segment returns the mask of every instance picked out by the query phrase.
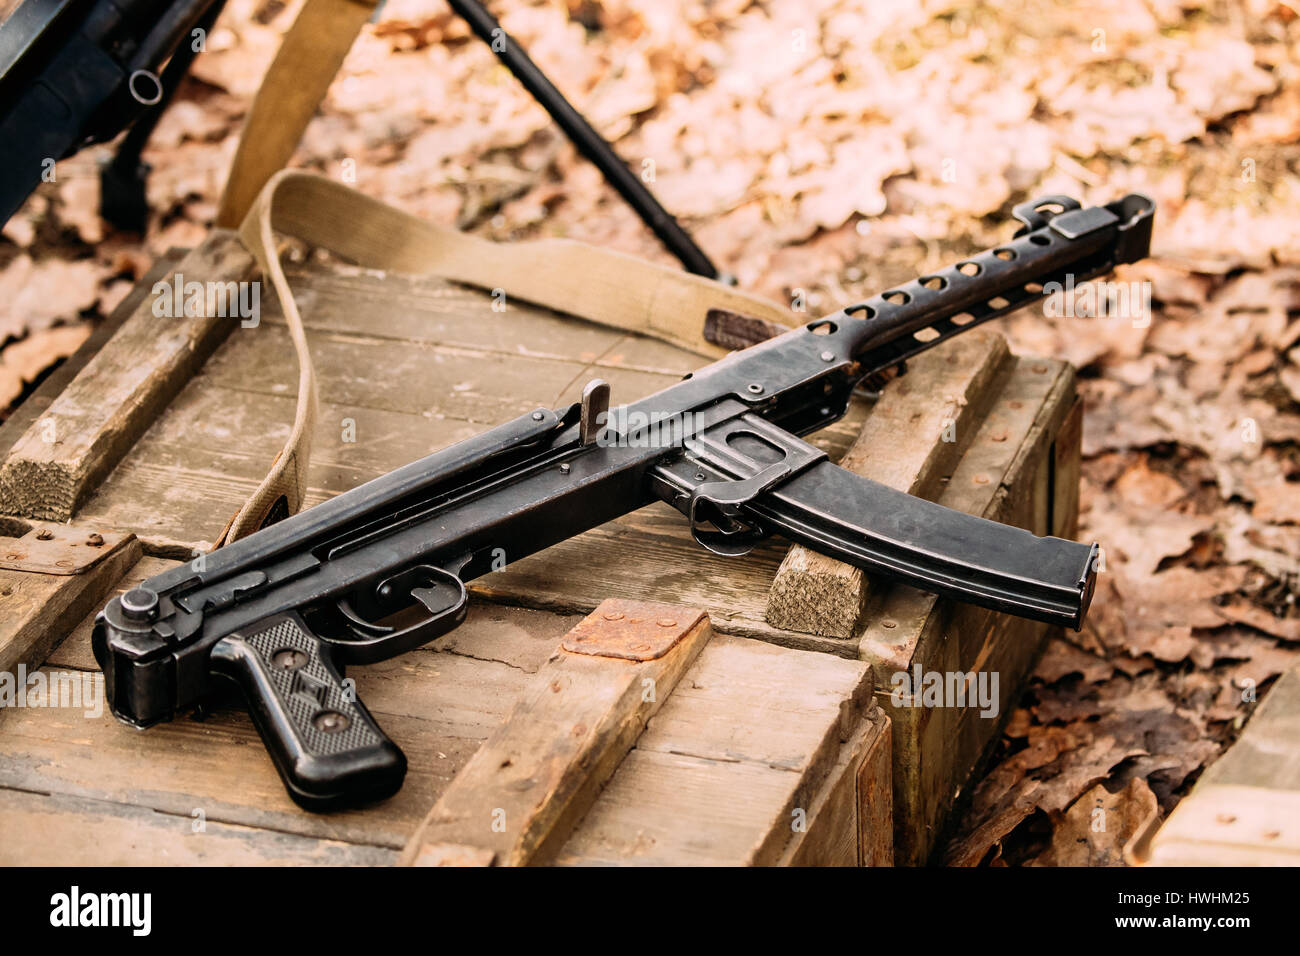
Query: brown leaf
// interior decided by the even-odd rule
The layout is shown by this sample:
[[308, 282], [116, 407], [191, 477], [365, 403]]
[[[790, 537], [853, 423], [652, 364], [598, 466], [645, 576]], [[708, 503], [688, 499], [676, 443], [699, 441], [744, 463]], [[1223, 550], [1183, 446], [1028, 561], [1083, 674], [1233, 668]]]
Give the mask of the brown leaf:
[[29, 256], [21, 255], [13, 260], [0, 274], [0, 340], [9, 337], [19, 338], [30, 332], [44, 330], [57, 320], [75, 320], [81, 312], [94, 306], [98, 296], [98, 287], [105, 270], [102, 266], [91, 260], [66, 261], [59, 259], [45, 259], [36, 264]]
[[1125, 759], [1144, 752], [1142, 747], [1095, 731], [1091, 723], [1083, 722], [1061, 727], [1034, 727], [1030, 729], [1027, 747], [995, 767], [976, 788], [970, 817], [962, 831], [946, 848], [945, 859], [948, 865], [966, 866], [977, 865], [994, 846], [1037, 809], [1060, 810], [1074, 801], [1080, 793], [1104, 779], [1111, 769]]
[[90, 334], [91, 326], [85, 323], [55, 327], [35, 332], [5, 347], [0, 353], [0, 409], [7, 407], [20, 395], [24, 384], [35, 381], [39, 375], [56, 362], [75, 352]]
[[1255, 488], [1254, 503], [1252, 510], [1252, 516], [1260, 520], [1288, 524], [1300, 524], [1300, 483], [1281, 481]]
[[1159, 812], [1157, 798], [1143, 778], [1133, 778], [1124, 789], [1112, 794], [1102, 785], [1098, 785], [1079, 798], [1056, 820], [1050, 846], [1032, 861], [1030, 865], [1051, 866], [1124, 866], [1123, 848], [1135, 835], [1143, 830]]
[[1098, 656], [1089, 653], [1064, 640], [1052, 638], [1034, 670], [1034, 676], [1050, 684], [1072, 674], [1079, 674], [1086, 683], [1095, 683], [1108, 678], [1114, 671], [1113, 665]]

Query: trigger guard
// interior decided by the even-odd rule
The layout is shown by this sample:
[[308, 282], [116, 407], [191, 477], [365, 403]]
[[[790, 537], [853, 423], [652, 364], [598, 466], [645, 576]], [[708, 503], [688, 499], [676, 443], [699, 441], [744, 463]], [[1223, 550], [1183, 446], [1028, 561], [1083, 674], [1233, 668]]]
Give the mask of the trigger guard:
[[[730, 557], [744, 556], [768, 536], [757, 524], [739, 518], [742, 508], [762, 493], [789, 477], [791, 468], [783, 461], [772, 464], [747, 479], [721, 480], [700, 485], [691, 496], [686, 511], [692, 535], [696, 542], [712, 553]], [[742, 526], [738, 531], [723, 531], [719, 521], [706, 514], [701, 516], [701, 506], [716, 511], [719, 520]], [[702, 527], [706, 520], [720, 529], [712, 532]]]
[[[429, 615], [402, 629], [369, 621], [356, 612], [347, 597], [340, 598], [335, 605], [357, 640], [340, 640], [321, 636], [321, 640], [333, 649], [336, 660], [343, 664], [364, 664], [386, 659], [437, 639], [455, 628], [464, 621], [468, 608], [468, 594], [463, 582], [456, 574], [433, 565], [417, 565], [379, 583], [375, 591], [395, 586], [413, 598], [427, 610]], [[435, 601], [435, 594], [438, 584], [452, 587], [452, 601], [445, 604]], [[405, 587], [402, 579], [419, 575], [417, 579], [434, 578], [434, 584]]]
[[[686, 508], [691, 534], [698, 544], [713, 553], [731, 557], [745, 556], [769, 535], [754, 522], [738, 518], [742, 509], [759, 495], [789, 477], [790, 469], [785, 461], [773, 463], [748, 479], [726, 479], [703, 484], [695, 489]], [[721, 530], [720, 520], [741, 526], [741, 530], [731, 531]], [[702, 506], [717, 513], [717, 520], [706, 513], [701, 515]], [[712, 532], [703, 527], [706, 520], [720, 529]]]
[[733, 557], [740, 557], [748, 554], [768, 536], [763, 531], [755, 526], [747, 525], [744, 530], [735, 532], [709, 531], [692, 522], [691, 532], [695, 541], [708, 551], [722, 556]]

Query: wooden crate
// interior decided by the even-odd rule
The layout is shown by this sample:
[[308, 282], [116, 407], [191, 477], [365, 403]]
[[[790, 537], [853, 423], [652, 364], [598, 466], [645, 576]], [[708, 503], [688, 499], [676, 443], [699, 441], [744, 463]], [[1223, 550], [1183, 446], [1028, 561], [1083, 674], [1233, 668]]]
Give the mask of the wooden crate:
[[[859, 739], [873, 757], [834, 757], [823, 787], [840, 794], [833, 814], [847, 821], [848, 791], [874, 794], [855, 816], [868, 818], [893, 797], [895, 859], [916, 864], [928, 858], [965, 782], [986, 754], [1050, 629], [898, 588], [879, 588], [773, 541], [742, 560], [714, 556], [695, 545], [678, 513], [662, 505], [647, 507], [472, 583], [476, 612], [468, 625], [438, 645], [358, 673], [359, 688], [413, 761], [405, 790], [380, 810], [321, 818], [300, 814], [284, 798], [246, 718], [235, 710], [93, 745], [53, 782], [62, 747], [84, 748], [84, 725], [49, 714], [0, 715], [0, 782], [10, 799], [91, 800], [90, 812], [159, 810], [189, 818], [196, 793], [217, 794], [209, 820], [339, 845], [295, 844], [294, 854], [377, 860], [405, 845], [418, 822], [521, 692], [525, 678], [568, 626], [611, 596], [704, 609], [717, 635], [710, 644], [785, 656], [772, 682], [754, 684], [739, 721], [779, 737], [781, 700], [820, 693], [808, 660], [858, 677], [892, 716], [892, 782], [862, 777], [881, 746]], [[10, 512], [135, 533], [146, 555], [136, 574], [205, 549], [259, 481], [291, 423], [296, 372], [285, 326], [270, 300], [256, 329], [228, 320], [155, 318], [146, 295], [151, 276], [124, 305], [115, 336], [75, 357], [68, 372], [39, 391], [0, 432], [8, 454], [0, 473], [0, 505]], [[442, 282], [312, 264], [291, 269], [320, 378], [320, 408], [308, 505], [536, 406], [574, 401], [590, 377], [610, 381], [616, 405], [671, 384], [703, 361], [676, 348], [514, 303], [497, 313], [486, 295]], [[1063, 363], [1015, 358], [996, 334], [978, 330], [926, 354], [874, 404], [856, 400], [848, 416], [813, 439], [862, 473], [957, 507], [1044, 532], [1071, 534], [1076, 513], [1079, 421], [1070, 370]], [[731, 770], [728, 747], [699, 726], [697, 746], [636, 744], [585, 819], [601, 840], [577, 829], [558, 862], [660, 859], [637, 838], [634, 821], [656, 819], [657, 847], [683, 839], [676, 862], [709, 857], [682, 823], [718, 804], [674, 803], [674, 795], [710, 792]], [[889, 696], [896, 672], [998, 671], [998, 714], [986, 720], [968, 709], [895, 707]], [[201, 247], [163, 265], [198, 281], [248, 279], [251, 263], [229, 234], [217, 232]], [[820, 841], [776, 844], [770, 828], [757, 855], [730, 854], [727, 860], [830, 860]], [[852, 841], [844, 821], [835, 829], [836, 860], [882, 858], [877, 831]], [[51, 666], [89, 667], [83, 625], [51, 661]], [[858, 728], [841, 726], [842, 741], [882, 724], [876, 712], [856, 706]], [[742, 762], [770, 763], [769, 742], [755, 729]], [[221, 788], [238, 753], [241, 780], [261, 780], [257, 793]], [[628, 802], [656, 792], [648, 779], [677, 780], [649, 805]], [[827, 752], [807, 750], [799, 775], [826, 764]], [[214, 736], [230, 753], [208, 761], [203, 751]], [[688, 756], [723, 767], [693, 777]], [[437, 675], [453, 672], [468, 680], [453, 688]], [[715, 829], [736, 817], [730, 806], [711, 824]], [[655, 722], [677, 712], [671, 698]], [[112, 785], [95, 784], [99, 764]], [[820, 594], [800, 609], [798, 594]], [[22, 727], [23, 743], [7, 742]]]
[[[409, 758], [407, 780], [397, 796], [371, 807], [327, 814], [306, 813], [290, 801], [239, 701], [216, 707], [201, 720], [183, 717], [143, 732], [71, 707], [7, 709], [0, 713], [0, 864], [379, 863], [445, 862], [415, 837], [430, 809], [469, 790], [482, 813], [459, 821], [451, 844], [478, 848], [453, 862], [521, 862], [878, 865], [890, 862], [889, 737], [886, 718], [874, 704], [866, 665], [720, 635], [696, 641], [678, 674], [659, 675], [661, 705], [645, 731], [625, 740], [604, 731], [581, 754], [564, 752], [565, 738], [530, 750], [509, 743], [539, 725], [537, 698], [556, 701], [550, 720], [599, 729], [597, 720], [645, 722], [639, 673], [635, 701], [612, 705], [609, 689], [626, 680], [627, 661], [602, 661], [582, 687], [556, 695], [558, 647], [578, 616], [480, 604], [461, 628], [435, 645], [354, 672], [358, 694]], [[586, 784], [606, 760], [601, 793], [543, 792], [536, 802], [552, 809], [562, 795], [578, 820], [547, 817], [527, 833], [516, 832], [518, 789], [513, 778], [487, 786], [465, 770], [490, 752], [540, 753], [572, 783]], [[88, 617], [46, 662], [44, 674], [93, 674]], [[118, 586], [124, 589], [174, 563], [145, 556]], [[509, 806], [508, 831], [493, 830], [494, 810]], [[487, 841], [519, 838], [518, 856]]]

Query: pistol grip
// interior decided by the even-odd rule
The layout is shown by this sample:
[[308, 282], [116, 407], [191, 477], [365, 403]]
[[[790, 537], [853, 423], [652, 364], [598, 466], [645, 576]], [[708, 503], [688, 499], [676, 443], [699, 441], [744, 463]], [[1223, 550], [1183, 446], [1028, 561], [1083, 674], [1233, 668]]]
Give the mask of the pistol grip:
[[212, 651], [213, 670], [238, 682], [246, 695], [250, 713], [293, 800], [307, 810], [320, 811], [384, 798], [399, 790], [407, 767], [404, 755], [382, 732], [335, 666], [328, 645], [320, 640], [296, 613], [272, 617], [220, 640]]

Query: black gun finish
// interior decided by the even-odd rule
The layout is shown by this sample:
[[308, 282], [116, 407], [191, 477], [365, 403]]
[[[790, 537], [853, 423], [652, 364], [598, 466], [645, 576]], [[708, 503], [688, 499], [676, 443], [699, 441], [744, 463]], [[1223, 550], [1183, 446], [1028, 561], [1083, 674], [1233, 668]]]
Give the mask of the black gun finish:
[[1011, 242], [710, 364], [665, 390], [608, 413], [605, 386], [593, 383], [582, 402], [561, 410], [540, 409], [443, 450], [152, 579], [108, 603], [95, 622], [93, 645], [114, 714], [143, 728], [194, 706], [212, 693], [217, 675], [238, 682], [290, 794], [305, 808], [320, 810], [386, 796], [400, 788], [406, 761], [351, 692], [345, 666], [378, 661], [435, 639], [463, 621], [469, 600], [463, 583], [652, 502], [664, 499], [687, 516], [697, 541], [717, 553], [739, 555], [776, 533], [869, 571], [963, 601], [1057, 624], [1080, 626], [1092, 594], [1096, 548], [1028, 532], [946, 509], [848, 473], [800, 437], [842, 417], [858, 382], [961, 331], [1042, 298], [1046, 284], [1094, 277], [1147, 254], [1154, 208], [1146, 197], [1135, 196], [1086, 210], [1067, 197], [1049, 196], [1014, 210], [1023, 225]]

